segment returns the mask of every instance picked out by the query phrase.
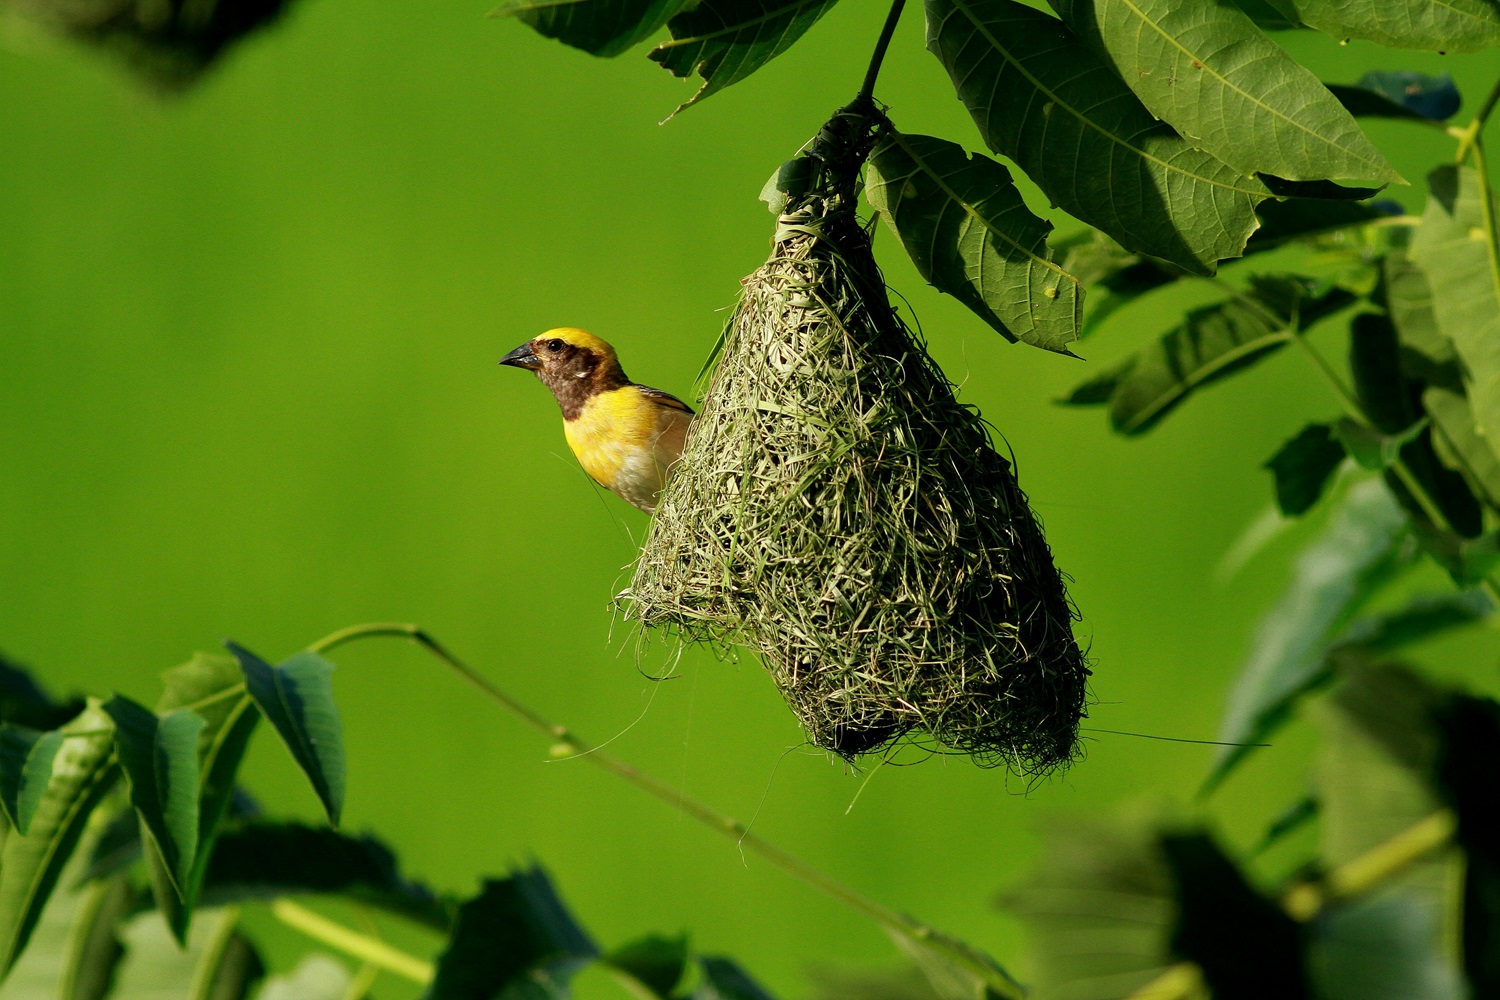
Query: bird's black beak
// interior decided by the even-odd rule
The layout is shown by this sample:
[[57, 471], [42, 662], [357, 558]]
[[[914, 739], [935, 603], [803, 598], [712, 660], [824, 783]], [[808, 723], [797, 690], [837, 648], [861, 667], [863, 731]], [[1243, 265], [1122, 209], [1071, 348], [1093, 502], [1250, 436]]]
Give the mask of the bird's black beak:
[[530, 370], [538, 370], [542, 365], [542, 359], [537, 356], [528, 342], [516, 348], [500, 359], [499, 364], [512, 366]]

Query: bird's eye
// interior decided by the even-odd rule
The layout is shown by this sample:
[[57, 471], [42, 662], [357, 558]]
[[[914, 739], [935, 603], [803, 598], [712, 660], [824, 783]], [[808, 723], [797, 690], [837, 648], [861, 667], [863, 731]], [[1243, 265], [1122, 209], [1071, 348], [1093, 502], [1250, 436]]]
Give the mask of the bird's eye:
[[553, 353], [558, 353], [562, 351], [564, 343], [561, 339], [552, 339], [547, 342], [546, 346], [549, 351]]

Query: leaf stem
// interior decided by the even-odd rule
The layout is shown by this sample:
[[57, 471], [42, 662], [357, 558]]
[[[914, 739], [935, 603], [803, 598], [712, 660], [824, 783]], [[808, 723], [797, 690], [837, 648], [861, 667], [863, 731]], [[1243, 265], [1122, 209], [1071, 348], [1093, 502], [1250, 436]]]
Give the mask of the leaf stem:
[[355, 931], [310, 910], [287, 898], [278, 898], [269, 905], [272, 915], [284, 924], [322, 943], [335, 948], [372, 966], [393, 973], [418, 984], [425, 985], [431, 982], [436, 974], [434, 965], [397, 949], [383, 941]]
[[1024, 995], [1018, 983], [975, 948], [940, 933], [857, 892], [754, 833], [742, 823], [620, 759], [599, 750], [572, 733], [567, 727], [555, 724], [523, 704], [455, 656], [418, 625], [398, 623], [372, 623], [344, 629], [314, 643], [308, 648], [321, 654], [355, 640], [382, 637], [400, 637], [412, 640], [477, 690], [553, 742], [552, 755], [585, 760], [725, 836], [800, 881], [838, 901], [898, 935], [924, 942], [984, 981], [995, 996], [1004, 1000], [1017, 1000]]
[[863, 83], [854, 103], [859, 104], [867, 103], [873, 99], [873, 91], [887, 50], [905, 4], [905, 0], [893, 0], [881, 33], [877, 40]]
[[1459, 145], [1454, 162], [1461, 164], [1467, 159], [1471, 150], [1477, 150], [1481, 144], [1481, 133], [1490, 115], [1500, 100], [1500, 80], [1497, 81], [1478, 112], [1468, 125], [1458, 133]]

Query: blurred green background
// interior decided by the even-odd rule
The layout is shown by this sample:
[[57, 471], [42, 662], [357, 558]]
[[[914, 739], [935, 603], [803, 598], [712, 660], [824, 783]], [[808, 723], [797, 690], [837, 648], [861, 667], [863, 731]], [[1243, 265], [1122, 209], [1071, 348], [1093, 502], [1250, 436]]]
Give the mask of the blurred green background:
[[[693, 91], [635, 54], [601, 62], [484, 15], [484, 5], [303, 0], [280, 25], [251, 39], [192, 93], [165, 99], [146, 92], [111, 60], [9, 24], [0, 56], [0, 650], [32, 667], [56, 693], [118, 691], [153, 702], [160, 671], [229, 636], [276, 659], [341, 626], [380, 618], [419, 622], [525, 702], [714, 806], [875, 899], [975, 941], [1024, 976], [1022, 930], [990, 902], [1035, 856], [1037, 816], [1153, 797], [1190, 800], [1211, 748], [1088, 732], [1087, 757], [1068, 772], [1034, 783], [952, 758], [878, 770], [851, 810], [864, 776], [810, 749], [752, 656], [731, 664], [691, 649], [661, 684], [667, 649], [655, 643], [637, 669], [635, 634], [610, 613], [647, 518], [588, 483], [564, 445], [556, 406], [536, 382], [494, 361], [549, 326], [580, 325], [614, 342], [632, 377], [687, 396], [738, 285], [766, 254], [772, 221], [756, 197], [766, 177], [855, 92], [884, 9], [845, 2], [768, 69], [661, 127], [656, 123]], [[1090, 727], [1209, 739], [1251, 630], [1319, 519], [1295, 527], [1231, 580], [1215, 574], [1227, 547], [1270, 503], [1264, 460], [1307, 419], [1334, 416], [1337, 406], [1302, 359], [1289, 352], [1205, 394], [1139, 442], [1112, 437], [1101, 413], [1052, 405], [1070, 386], [1174, 321], [1172, 305], [1146, 301], [1081, 346], [1086, 363], [1008, 345], [957, 305], [926, 287], [885, 232], [876, 241], [890, 281], [909, 298], [937, 360], [1007, 438], [1084, 618], [1078, 630], [1096, 665]], [[335, 682], [351, 757], [346, 828], [376, 831], [397, 848], [409, 873], [456, 892], [532, 858], [546, 864], [580, 917], [605, 947], [648, 930], [690, 930], [698, 949], [731, 953], [776, 992], [806, 995], [809, 968], [892, 964], [896, 951], [876, 927], [581, 761], [548, 762], [545, 744], [405, 645], [343, 650]], [[909, 10], [877, 91], [901, 127], [979, 143], [943, 72], [923, 50], [920, 11]], [[1211, 802], [1213, 822], [1242, 847], [1300, 790], [1311, 737], [1291, 729]], [[1281, 39], [1326, 79], [1351, 83], [1368, 68], [1451, 70], [1471, 103], [1500, 66], [1492, 55], [1446, 61], [1310, 36]], [[315, 800], [266, 730], [243, 775], [271, 813], [315, 817]], [[1419, 208], [1423, 173], [1451, 149], [1442, 136], [1377, 122], [1369, 131], [1414, 186], [1393, 195]], [[1494, 668], [1483, 638], [1447, 641], [1448, 660]], [[615, 995], [602, 977], [582, 982], [583, 993]], [[380, 997], [415, 992], [383, 979]], [[286, 934], [280, 957], [306, 947]]]

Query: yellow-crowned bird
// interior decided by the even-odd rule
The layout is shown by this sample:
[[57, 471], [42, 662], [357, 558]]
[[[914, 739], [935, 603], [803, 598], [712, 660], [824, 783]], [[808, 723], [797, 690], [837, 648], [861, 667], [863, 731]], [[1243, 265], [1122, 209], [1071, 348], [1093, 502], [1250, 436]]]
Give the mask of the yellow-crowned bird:
[[546, 332], [508, 353], [499, 363], [533, 371], [552, 392], [562, 410], [566, 440], [587, 474], [600, 484], [644, 511], [653, 512], [671, 469], [680, 456], [694, 411], [685, 403], [666, 392], [629, 381], [612, 347], [600, 338], [577, 328], [557, 328]]

